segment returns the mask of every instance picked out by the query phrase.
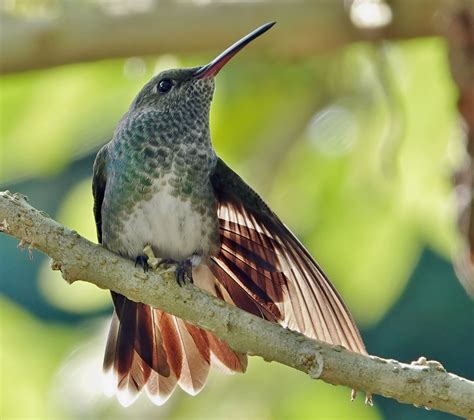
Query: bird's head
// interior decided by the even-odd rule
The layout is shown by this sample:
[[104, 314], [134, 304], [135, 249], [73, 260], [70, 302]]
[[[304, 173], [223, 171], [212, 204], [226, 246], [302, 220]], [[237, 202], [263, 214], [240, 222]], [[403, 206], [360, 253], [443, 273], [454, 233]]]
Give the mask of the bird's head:
[[270, 22], [258, 28], [228, 48], [208, 64], [200, 67], [167, 70], [162, 72], [149, 81], [139, 93], [133, 102], [130, 109], [131, 113], [155, 112], [173, 119], [176, 117], [178, 123], [193, 120], [207, 120], [214, 89], [214, 78], [226, 63], [243, 48], [253, 40], [271, 28], [275, 22]]

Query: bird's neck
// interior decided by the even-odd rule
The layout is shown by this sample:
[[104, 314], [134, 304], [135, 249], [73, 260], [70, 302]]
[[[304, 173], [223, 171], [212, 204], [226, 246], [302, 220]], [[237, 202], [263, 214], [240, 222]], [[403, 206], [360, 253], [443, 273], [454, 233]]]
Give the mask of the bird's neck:
[[207, 182], [217, 160], [215, 152], [212, 147], [208, 120], [207, 116], [185, 114], [180, 111], [174, 112], [160, 112], [152, 110], [144, 110], [125, 116], [119, 125], [112, 141], [113, 157], [112, 161], [115, 168], [120, 168], [120, 172], [128, 172], [132, 170], [152, 179], [167, 178], [179, 179], [179, 183], [198, 183]]

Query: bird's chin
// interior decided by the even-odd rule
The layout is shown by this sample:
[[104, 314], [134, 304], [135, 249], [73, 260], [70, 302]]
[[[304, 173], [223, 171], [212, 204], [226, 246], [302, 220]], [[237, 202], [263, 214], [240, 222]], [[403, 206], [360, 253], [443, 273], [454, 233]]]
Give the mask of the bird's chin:
[[215, 86], [215, 82], [214, 78], [210, 77], [211, 78], [205, 78], [196, 80], [197, 84], [201, 86], [205, 89], [210, 91], [211, 95], [213, 93]]
[[213, 78], [204, 78], [202, 79], [197, 79], [193, 81], [192, 88], [192, 95], [200, 98], [204, 102], [211, 102], [214, 93], [215, 83]]

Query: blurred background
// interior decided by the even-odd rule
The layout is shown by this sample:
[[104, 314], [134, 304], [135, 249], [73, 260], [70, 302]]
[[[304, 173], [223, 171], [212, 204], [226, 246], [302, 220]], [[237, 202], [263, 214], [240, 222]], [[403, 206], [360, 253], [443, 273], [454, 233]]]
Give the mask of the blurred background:
[[[273, 29], [238, 55], [219, 75], [212, 111], [212, 138], [219, 155], [249, 182], [302, 240], [329, 275], [353, 313], [371, 354], [410, 362], [422, 355], [442, 362], [448, 371], [473, 379], [474, 309], [469, 241], [473, 239], [469, 213], [472, 187], [469, 151], [473, 152], [474, 94], [472, 1], [404, 0], [227, 1], [115, 0], [0, 0], [0, 188], [27, 194], [30, 203], [91, 240], [96, 241], [92, 212], [91, 167], [97, 150], [111, 138], [115, 126], [145, 81], [163, 69], [204, 64], [231, 43], [266, 21], [279, 21]], [[155, 407], [144, 397], [127, 410], [101, 392], [101, 364], [111, 307], [109, 294], [87, 283], [69, 286], [49, 266], [49, 259], [36, 252], [20, 251], [14, 239], [0, 235], [0, 417], [45, 419], [108, 418], [189, 418], [280, 419], [287, 418], [448, 419], [452, 416], [409, 406], [376, 396], [374, 408], [363, 405], [363, 396], [350, 403], [350, 390], [311, 380], [303, 374], [253, 356], [247, 374], [229, 377], [214, 372], [199, 397], [191, 397], [178, 390], [164, 407]]]

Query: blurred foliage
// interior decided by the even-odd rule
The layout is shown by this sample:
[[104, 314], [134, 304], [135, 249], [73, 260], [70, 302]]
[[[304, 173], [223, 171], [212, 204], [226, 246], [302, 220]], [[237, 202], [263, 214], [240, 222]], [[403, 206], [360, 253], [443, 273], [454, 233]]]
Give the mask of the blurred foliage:
[[[438, 38], [376, 46], [358, 44], [339, 52], [292, 62], [266, 57], [254, 60], [238, 56], [218, 77], [211, 119], [214, 144], [219, 154], [257, 189], [314, 254], [338, 287], [362, 328], [376, 336], [381, 320], [397, 306], [423, 249], [429, 247], [448, 258], [457, 245], [450, 177], [461, 156], [461, 143], [456, 131], [455, 94], [449, 75], [444, 44]], [[278, 419], [283, 418], [381, 418], [378, 409], [365, 407], [361, 401], [350, 405], [348, 390], [314, 382], [284, 367], [253, 360], [248, 373], [230, 378], [215, 374], [201, 396], [191, 399], [179, 391], [165, 407], [157, 408], [144, 399], [125, 411], [114, 401], [99, 397], [100, 361], [105, 339], [98, 326], [110, 306], [108, 294], [90, 285], [76, 283], [72, 288], [49, 269], [48, 259], [38, 257], [28, 267], [12, 248], [12, 241], [0, 237], [0, 253], [7, 263], [0, 264], [2, 292], [24, 305], [23, 309], [6, 300], [2, 301], [2, 387], [1, 416], [47, 418], [185, 417]], [[204, 63], [209, 57], [166, 57], [155, 58], [134, 58], [60, 67], [47, 70], [0, 77], [0, 184], [29, 194], [33, 204], [50, 212], [53, 217], [90, 239], [95, 240], [90, 183], [91, 162], [96, 149], [111, 138], [115, 125], [141, 86], [154, 74], [164, 68]], [[80, 349], [70, 358], [65, 355], [80, 345]], [[416, 306], [411, 306], [410, 317], [416, 314]]]
[[0, 338], [1, 387], [0, 392], [0, 417], [5, 419], [10, 418], [51, 418], [52, 413], [49, 408], [49, 391], [54, 373], [59, 369], [63, 359], [71, 351], [80, 338], [84, 338], [83, 334], [76, 330], [43, 323], [27, 314], [20, 308], [2, 298], [0, 302], [0, 317], [1, 321]]
[[113, 62], [98, 63], [56, 68], [46, 71], [4, 76], [0, 80], [0, 104], [2, 116], [0, 143], [2, 150], [2, 164], [0, 168], [0, 178], [6, 180], [16, 177], [47, 175], [61, 170], [76, 156], [94, 148], [112, 132], [118, 116], [123, 113], [130, 98], [130, 90], [138, 90], [141, 82], [135, 81], [133, 86], [123, 83], [123, 63]]

